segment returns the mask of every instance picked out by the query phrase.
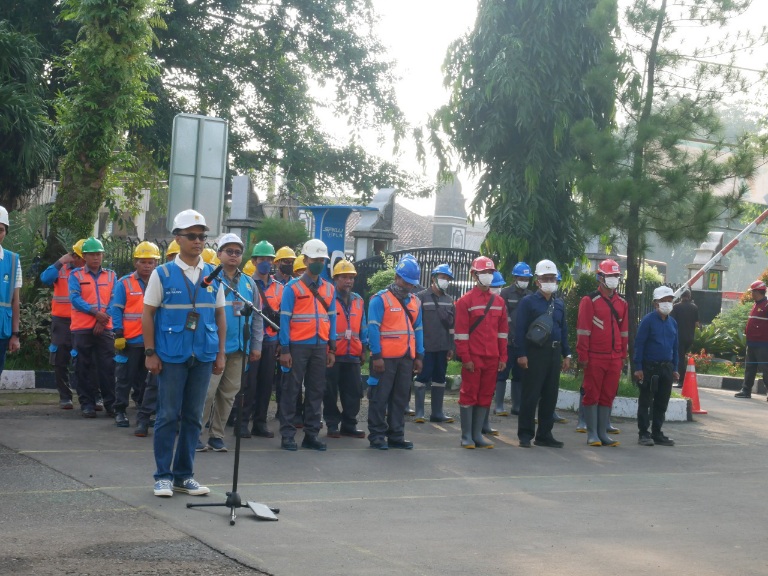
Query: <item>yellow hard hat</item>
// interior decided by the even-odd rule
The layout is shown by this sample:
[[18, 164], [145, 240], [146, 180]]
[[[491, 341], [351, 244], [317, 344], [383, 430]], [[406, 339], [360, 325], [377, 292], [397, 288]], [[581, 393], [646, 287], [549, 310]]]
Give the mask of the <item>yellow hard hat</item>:
[[297, 257], [295, 253], [292, 249], [287, 246], [284, 246], [277, 250], [275, 256], [275, 260], [288, 259], [296, 259]]
[[133, 254], [133, 258], [138, 259], [152, 258], [158, 260], [161, 258], [159, 249], [157, 245], [151, 242], [143, 241], [137, 245], [135, 249]]
[[165, 254], [166, 258], [170, 256], [175, 255], [180, 253], [180, 247], [176, 240], [172, 240], [170, 244], [168, 246]]
[[83, 258], [82, 247], [86, 239], [80, 239], [73, 245], [72, 250], [75, 254], [81, 258]]
[[356, 270], [353, 264], [347, 260], [341, 259], [334, 265], [332, 274], [334, 278], [338, 275], [343, 274], [347, 274], [356, 276]]
[[295, 260], [293, 264], [293, 270], [294, 274], [306, 269], [307, 267], [304, 261], [304, 255], [299, 255]]
[[246, 263], [243, 268], [243, 273], [249, 276], [253, 276], [256, 270], [256, 268], [251, 259], [249, 259]]
[[202, 252], [202, 257], [204, 262], [214, 265], [218, 265], [220, 262], [217, 256], [215, 251], [211, 248], [204, 248]]

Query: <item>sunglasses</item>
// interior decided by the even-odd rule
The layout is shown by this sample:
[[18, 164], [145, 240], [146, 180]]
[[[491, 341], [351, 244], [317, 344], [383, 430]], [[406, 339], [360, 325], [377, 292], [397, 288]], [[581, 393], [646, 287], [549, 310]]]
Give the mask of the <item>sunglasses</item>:
[[233, 257], [241, 256], [244, 252], [242, 250], [234, 249], [225, 249], [224, 251], [228, 256]]
[[194, 241], [196, 240], [201, 241], [205, 241], [206, 240], [208, 236], [206, 234], [202, 233], [198, 234], [194, 233], [188, 233], [186, 234], [180, 234], [179, 236], [183, 237], [190, 241]]

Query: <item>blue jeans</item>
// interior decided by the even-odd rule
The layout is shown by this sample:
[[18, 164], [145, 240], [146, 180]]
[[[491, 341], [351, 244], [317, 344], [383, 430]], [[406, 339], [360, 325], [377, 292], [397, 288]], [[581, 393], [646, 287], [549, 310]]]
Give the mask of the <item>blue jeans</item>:
[[[155, 480], [166, 479], [180, 482], [193, 477], [193, 468], [196, 446], [202, 426], [202, 414], [214, 362], [201, 362], [193, 357], [183, 363], [164, 363], [158, 378], [157, 413], [154, 431], [154, 451], [157, 470], [154, 476]], [[180, 419], [178, 442], [176, 442], [176, 429]], [[174, 443], [177, 444], [174, 456]]]

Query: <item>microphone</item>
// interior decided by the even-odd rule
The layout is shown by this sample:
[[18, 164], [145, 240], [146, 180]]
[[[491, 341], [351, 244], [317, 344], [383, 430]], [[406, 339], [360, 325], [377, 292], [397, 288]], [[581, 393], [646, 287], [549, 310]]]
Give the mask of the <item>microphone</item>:
[[204, 287], [209, 287], [218, 276], [223, 268], [223, 264], [219, 264], [209, 275], [202, 280], [201, 285]]

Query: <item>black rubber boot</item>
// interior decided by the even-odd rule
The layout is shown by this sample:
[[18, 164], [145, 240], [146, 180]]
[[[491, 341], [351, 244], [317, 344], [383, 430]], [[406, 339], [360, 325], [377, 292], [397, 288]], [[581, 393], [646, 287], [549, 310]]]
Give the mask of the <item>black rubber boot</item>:
[[609, 446], [613, 447], [618, 446], [620, 442], [609, 437], [606, 432], [611, 406], [597, 406], [598, 421], [597, 432], [603, 446]]
[[591, 406], [582, 406], [581, 410], [584, 416], [586, 432], [587, 432], [587, 442], [589, 446], [602, 446], [602, 439], [597, 435], [598, 419], [597, 405]]
[[441, 423], [454, 423], [454, 417], [444, 413], [444, 407], [443, 409], [445, 390], [445, 383], [433, 383], [431, 385], [431, 409], [430, 422]]
[[424, 414], [425, 408], [426, 385], [419, 382], [415, 382], [414, 387], [414, 394], [415, 414], [414, 423], [425, 423], [425, 418]]
[[472, 438], [477, 449], [478, 448], [493, 448], [494, 444], [484, 439], [483, 424], [488, 416], [490, 407], [472, 406]]
[[461, 447], [469, 449], [475, 449], [475, 444], [472, 438], [473, 413], [472, 406], [460, 406], [460, 416], [462, 436], [461, 437]]
[[506, 380], [502, 381], [496, 381], [495, 403], [494, 414], [498, 416], [508, 416], [509, 412], [504, 409], [504, 397], [506, 390]]

